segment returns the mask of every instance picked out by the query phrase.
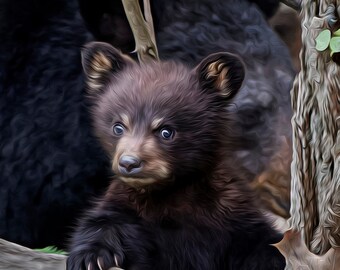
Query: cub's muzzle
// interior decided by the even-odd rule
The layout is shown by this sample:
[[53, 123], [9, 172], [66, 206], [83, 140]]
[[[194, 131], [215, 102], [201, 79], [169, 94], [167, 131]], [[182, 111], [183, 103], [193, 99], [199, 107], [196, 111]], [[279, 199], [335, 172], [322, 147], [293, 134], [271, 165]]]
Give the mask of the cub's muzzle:
[[123, 175], [128, 176], [132, 176], [141, 172], [142, 170], [142, 161], [137, 157], [128, 155], [124, 155], [120, 157], [118, 167], [119, 172]]

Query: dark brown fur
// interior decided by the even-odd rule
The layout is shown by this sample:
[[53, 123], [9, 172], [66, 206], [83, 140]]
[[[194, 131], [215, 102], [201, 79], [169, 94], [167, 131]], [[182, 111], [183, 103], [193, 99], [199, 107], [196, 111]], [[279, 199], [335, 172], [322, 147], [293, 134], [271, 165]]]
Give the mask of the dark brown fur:
[[[226, 213], [229, 213], [230, 218], [236, 218], [237, 215], [230, 213], [231, 210], [241, 216], [253, 216], [254, 212], [258, 212], [259, 207], [251, 191], [239, 177], [233, 177], [229, 172], [226, 176], [226, 164], [222, 164], [219, 172], [215, 172], [214, 179], [206, 183], [199, 183], [192, 185], [184, 186], [170, 185], [165, 189], [152, 189], [149, 187], [144, 187], [137, 189], [131, 187], [120, 181], [113, 181], [107, 191], [104, 197], [98, 206], [98, 211], [108, 202], [115, 204], [122, 204], [136, 211], [138, 215], [149, 221], [160, 221], [164, 219], [171, 219], [182, 220], [189, 216], [197, 224], [210, 226], [216, 228], [221, 229], [225, 226], [224, 221]], [[254, 202], [249, 206], [250, 200]], [[176, 196], [172, 195], [176, 192]]]

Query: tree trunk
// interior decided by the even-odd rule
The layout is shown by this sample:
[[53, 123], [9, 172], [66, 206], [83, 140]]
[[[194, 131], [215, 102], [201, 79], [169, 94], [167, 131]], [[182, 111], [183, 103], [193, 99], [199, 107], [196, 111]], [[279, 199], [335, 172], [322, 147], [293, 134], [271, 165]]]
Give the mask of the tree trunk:
[[339, 163], [340, 141], [339, 124], [340, 98], [339, 94], [340, 78], [339, 66], [331, 59], [329, 49], [319, 53], [315, 48], [315, 39], [322, 29], [329, 29], [332, 33], [339, 28], [339, 20], [338, 7], [340, 1], [332, 0], [303, 0], [302, 5], [302, 49], [300, 54], [301, 62], [301, 70], [295, 81], [292, 93], [293, 116], [292, 120], [293, 136], [293, 150], [291, 196], [291, 214], [290, 223], [293, 229], [302, 232], [302, 236], [309, 250], [316, 254], [323, 254], [333, 247], [338, 247], [340, 243], [339, 227], [340, 223], [340, 168]]

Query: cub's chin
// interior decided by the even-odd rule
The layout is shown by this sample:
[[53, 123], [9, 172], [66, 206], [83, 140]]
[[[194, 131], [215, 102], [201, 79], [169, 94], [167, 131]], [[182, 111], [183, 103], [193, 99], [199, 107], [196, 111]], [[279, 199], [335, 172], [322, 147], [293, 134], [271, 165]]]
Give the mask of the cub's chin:
[[156, 184], [158, 181], [157, 179], [148, 177], [149, 178], [142, 178], [132, 177], [120, 176], [119, 179], [128, 185], [136, 189], [143, 188]]
[[156, 177], [148, 176], [138, 176], [140, 177], [135, 176], [135, 177], [119, 175], [116, 174], [116, 179], [118, 179], [130, 187], [136, 189], [136, 190], [151, 191], [160, 191], [169, 187], [172, 186], [175, 181], [173, 177], [165, 178]]

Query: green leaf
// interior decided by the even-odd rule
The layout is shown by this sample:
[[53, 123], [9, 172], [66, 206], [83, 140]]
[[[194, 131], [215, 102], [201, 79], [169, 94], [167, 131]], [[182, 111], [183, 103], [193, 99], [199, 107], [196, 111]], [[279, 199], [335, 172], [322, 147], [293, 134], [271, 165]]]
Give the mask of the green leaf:
[[333, 36], [340, 36], [340, 29], [339, 29], [333, 33]]
[[59, 250], [54, 246], [50, 246], [40, 249], [34, 249], [34, 250], [39, 252], [46, 253], [57, 254], [66, 255], [67, 253], [61, 250]]
[[320, 32], [316, 39], [316, 50], [320, 51], [324, 51], [328, 46], [330, 42], [331, 37], [331, 33], [330, 30], [327, 29]]
[[334, 53], [340, 52], [340, 37], [332, 37], [330, 41], [331, 57], [333, 54]]

